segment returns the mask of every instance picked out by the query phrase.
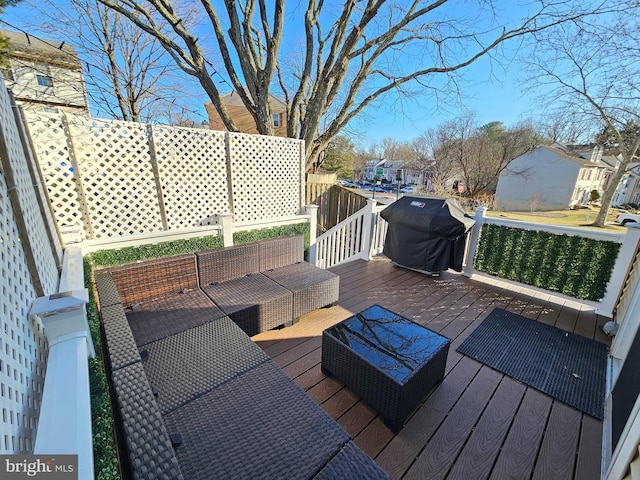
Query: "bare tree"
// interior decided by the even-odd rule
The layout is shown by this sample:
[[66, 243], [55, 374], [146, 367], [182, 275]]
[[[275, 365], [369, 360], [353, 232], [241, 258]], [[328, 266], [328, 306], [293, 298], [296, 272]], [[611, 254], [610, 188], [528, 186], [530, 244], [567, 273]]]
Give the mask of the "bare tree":
[[539, 122], [538, 128], [544, 138], [548, 140], [549, 144], [556, 142], [570, 144], [581, 144], [588, 143], [591, 139], [592, 135], [593, 125], [572, 111], [555, 110], [545, 115], [543, 120]]
[[387, 137], [382, 140], [383, 156], [387, 161], [409, 161], [413, 160], [413, 150], [410, 142], [400, 141], [391, 137]]
[[[170, 0], [98, 0], [124, 15], [146, 32], [156, 37], [184, 70], [198, 79], [227, 128], [232, 131], [238, 130], [223, 103], [221, 93], [210, 72], [223, 70], [255, 122], [259, 134], [273, 134], [273, 126], [269, 98], [270, 93], [282, 94], [287, 105], [287, 136], [305, 140], [308, 167], [312, 166], [329, 141], [346, 127], [348, 123], [388, 92], [395, 91], [407, 97], [428, 91], [432, 95], [451, 92], [449, 81], [455, 81], [455, 73], [483, 56], [497, 54], [497, 47], [506, 42], [579, 18], [587, 12], [601, 9], [605, 0], [535, 0], [531, 16], [517, 21], [498, 18], [492, 1], [467, 3], [464, 12], [449, 5], [447, 0], [347, 0], [340, 3], [310, 0], [285, 11], [285, 0], [224, 0], [224, 7], [207, 0], [201, 0], [202, 16], [209, 21], [221, 62], [206, 54], [200, 39], [207, 32], [191, 30], [183, 20], [180, 6]], [[303, 37], [284, 40], [285, 22], [289, 31]], [[171, 28], [162, 28], [161, 19]]]
[[[460, 139], [456, 149], [459, 164], [463, 174], [466, 195], [473, 199], [484, 190], [495, 188], [498, 179], [503, 170], [507, 169], [511, 160], [535, 148], [540, 142], [540, 138], [531, 124], [526, 122], [507, 129], [501, 122], [492, 122], [473, 130], [473, 125], [469, 119], [464, 119], [460, 132]], [[524, 175], [525, 171], [512, 171], [511, 174]]]
[[[500, 122], [492, 122], [482, 126], [478, 126], [474, 115], [465, 115], [441, 125], [434, 130], [427, 131], [415, 145], [419, 145], [425, 159], [421, 161], [425, 173], [431, 180], [434, 190], [440, 194], [451, 190], [451, 185], [457, 182], [463, 184], [465, 195], [472, 199], [478, 199], [480, 194], [485, 190], [494, 188], [502, 171], [507, 169], [511, 160], [540, 144], [540, 138], [532, 124], [525, 122], [508, 129]], [[511, 171], [512, 174], [525, 174], [525, 171]]]
[[[86, 63], [85, 76], [88, 96], [95, 110], [115, 118], [130, 121], [170, 121], [175, 116], [183, 117], [190, 107], [187, 102], [185, 74], [175, 64], [158, 40], [138, 28], [120, 14], [106, 7], [96, 0], [70, 0], [64, 4], [51, 0], [46, 0], [37, 4], [40, 14], [37, 21], [37, 28], [48, 35], [54, 33], [72, 45]], [[31, 20], [30, 29], [36, 27]]]
[[437, 196], [443, 196], [450, 192], [453, 181], [461, 177], [461, 170], [453, 151], [447, 148], [452, 145], [456, 136], [457, 126], [455, 122], [447, 122], [427, 131], [414, 140], [412, 144], [416, 160], [415, 164], [428, 181], [433, 194]]
[[602, 205], [592, 226], [603, 226], [616, 189], [629, 165], [637, 154], [640, 146], [640, 129], [630, 133], [628, 126], [640, 124], [640, 25], [638, 21], [640, 10], [638, 2], [631, 0], [622, 0], [616, 6], [625, 8], [622, 15], [599, 17], [597, 22], [592, 18], [584, 17], [563, 25], [553, 31], [538, 34], [536, 49], [526, 57], [525, 61], [530, 69], [530, 81], [532, 85], [545, 90], [545, 101], [590, 122], [593, 129], [599, 128], [606, 133], [604, 142], [615, 147], [614, 153], [622, 160], [602, 196]]

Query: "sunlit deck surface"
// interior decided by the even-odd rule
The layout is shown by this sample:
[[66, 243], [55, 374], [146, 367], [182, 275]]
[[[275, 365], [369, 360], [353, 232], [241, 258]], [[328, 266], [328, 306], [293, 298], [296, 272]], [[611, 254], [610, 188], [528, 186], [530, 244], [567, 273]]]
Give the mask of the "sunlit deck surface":
[[[565, 301], [521, 288], [505, 289], [485, 282], [473, 281], [459, 274], [448, 272], [435, 279], [406, 269], [396, 268], [384, 257], [376, 257], [371, 262], [359, 261], [332, 268], [341, 278], [339, 306], [318, 310], [305, 316], [293, 327], [261, 333], [253, 338], [297, 383], [353, 436], [357, 444], [394, 478], [415, 479], [596, 479], [600, 476], [602, 422], [595, 419], [457, 352], [456, 348], [475, 329], [494, 307], [499, 307], [575, 333], [607, 343], [609, 339], [598, 329], [608, 320], [575, 302]], [[321, 334], [324, 329], [376, 303], [428, 327], [451, 339], [445, 378], [418, 409], [398, 435], [394, 435], [375, 411], [339, 381], [321, 373]]]

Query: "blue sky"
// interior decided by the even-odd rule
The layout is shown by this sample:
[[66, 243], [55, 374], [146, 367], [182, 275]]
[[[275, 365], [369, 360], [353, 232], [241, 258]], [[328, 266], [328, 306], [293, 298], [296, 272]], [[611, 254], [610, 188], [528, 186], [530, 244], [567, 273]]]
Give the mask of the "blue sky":
[[[525, 94], [520, 86], [522, 79], [515, 63], [505, 71], [501, 69], [494, 69], [491, 75], [489, 60], [481, 59], [464, 71], [466, 80], [463, 84], [464, 99], [458, 106], [454, 103], [437, 108], [433, 98], [425, 95], [423, 98], [400, 101], [389, 95], [379, 104], [366, 110], [365, 116], [349, 125], [349, 131], [357, 133], [356, 142], [364, 146], [374, 142], [380, 142], [383, 138], [391, 137], [401, 141], [414, 139], [427, 130], [469, 111], [475, 112], [479, 123], [483, 124], [493, 121], [500, 121], [510, 126], [526, 118], [530, 118], [538, 114], [533, 107], [536, 103], [536, 95], [531, 92]], [[29, 31], [29, 21], [36, 13], [26, 1], [17, 6], [7, 8], [0, 19]], [[203, 106], [198, 109], [199, 121], [206, 117]], [[4, 24], [0, 28], [7, 28]], [[201, 95], [204, 102], [205, 96]]]

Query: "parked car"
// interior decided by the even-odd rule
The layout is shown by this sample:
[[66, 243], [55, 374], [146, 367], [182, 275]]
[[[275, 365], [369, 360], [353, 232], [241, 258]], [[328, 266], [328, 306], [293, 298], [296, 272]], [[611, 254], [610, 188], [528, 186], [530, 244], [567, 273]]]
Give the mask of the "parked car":
[[353, 182], [345, 180], [342, 180], [338, 182], [341, 186], [349, 188], [356, 188], [359, 186]]
[[405, 186], [399, 190], [400, 192], [405, 194], [408, 193], [416, 193], [417, 189], [415, 186]]
[[628, 223], [633, 223], [631, 222], [640, 223], [640, 214], [622, 213], [620, 213], [616, 215], [614, 222], [616, 223], [624, 226]]
[[367, 186], [369, 187], [364, 187], [363, 190], [375, 192], [385, 193], [389, 193], [384, 188], [377, 186]]

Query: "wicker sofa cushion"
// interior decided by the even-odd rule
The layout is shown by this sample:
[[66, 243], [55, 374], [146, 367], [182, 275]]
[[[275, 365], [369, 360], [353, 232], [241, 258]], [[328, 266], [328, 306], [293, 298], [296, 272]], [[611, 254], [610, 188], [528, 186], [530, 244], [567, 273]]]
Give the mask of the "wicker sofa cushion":
[[196, 259], [193, 254], [174, 256], [104, 269], [105, 273], [111, 274], [117, 287], [122, 303], [125, 308], [146, 302], [173, 295], [198, 288]]
[[258, 249], [257, 243], [251, 244], [243, 244], [235, 246], [200, 252], [196, 252], [198, 273], [200, 286], [205, 287], [214, 283], [224, 282], [242, 277], [259, 272]]
[[147, 376], [151, 384], [158, 388], [157, 400], [160, 411], [164, 414], [229, 381], [236, 376], [270, 360], [264, 351], [255, 345], [228, 316], [159, 340], [144, 347], [148, 355], [143, 364]]
[[196, 397], [190, 402], [163, 415], [170, 432], [180, 432], [184, 442], [175, 451], [186, 478], [194, 480], [227, 479], [309, 479], [337, 454], [351, 437], [290, 378], [272, 362], [273, 361], [269, 360], [236, 376], [203, 395]]
[[291, 325], [293, 318], [293, 296], [290, 291], [261, 274], [254, 274], [221, 283], [215, 283], [201, 288], [219, 307], [222, 311], [234, 320], [247, 335], [252, 336], [264, 331], [284, 325]]
[[189, 291], [136, 305], [136, 307], [125, 311], [129, 324], [137, 345], [142, 346], [155, 341], [225, 316], [224, 312], [218, 308], [208, 296], [198, 289]]
[[316, 267], [306, 262], [300, 262], [295, 264], [264, 271], [263, 274], [285, 288], [291, 291], [293, 295], [293, 317], [298, 318], [307, 313], [337, 302], [339, 297], [339, 276], [331, 272]]
[[258, 246], [259, 262], [259, 271], [261, 272], [282, 267], [304, 261], [304, 237], [301, 235], [294, 235], [264, 240], [257, 242]]

